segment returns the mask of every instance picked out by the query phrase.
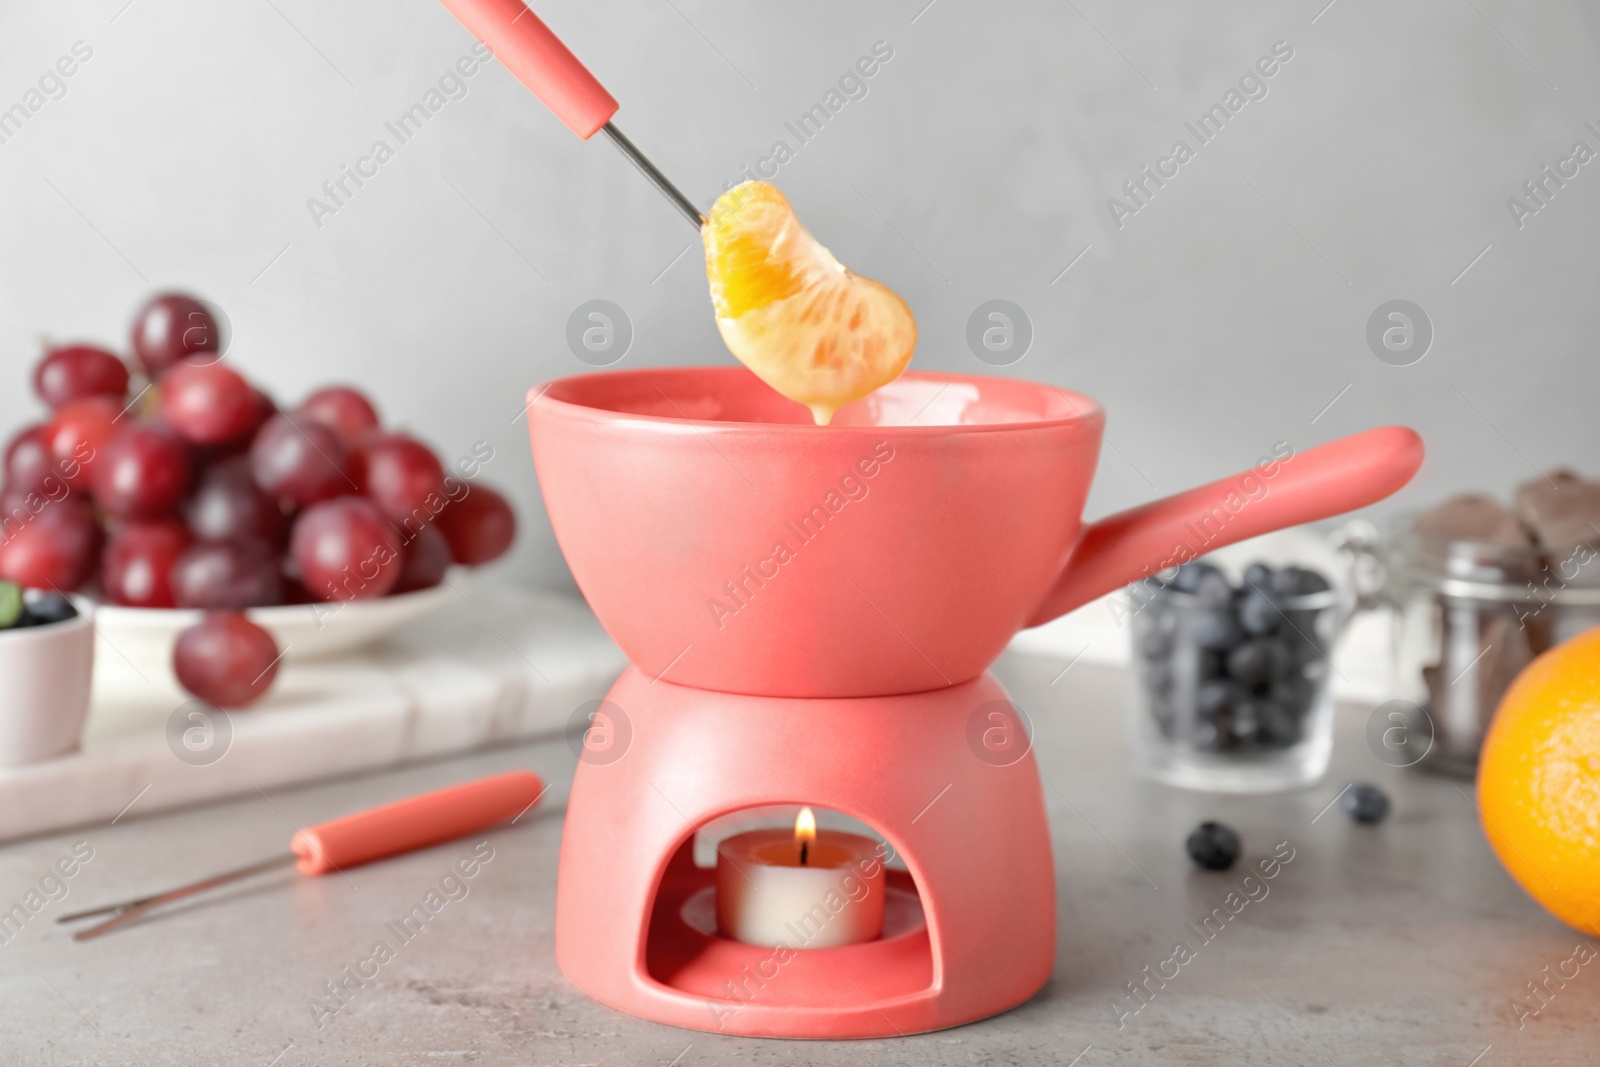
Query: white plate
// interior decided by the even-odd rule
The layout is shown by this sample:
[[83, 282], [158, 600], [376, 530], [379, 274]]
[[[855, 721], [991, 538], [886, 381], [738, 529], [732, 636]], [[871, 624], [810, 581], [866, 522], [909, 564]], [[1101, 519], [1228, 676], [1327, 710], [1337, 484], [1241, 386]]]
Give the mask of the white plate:
[[[459, 597], [456, 591], [470, 581], [473, 572], [469, 568], [452, 567], [441, 585], [405, 594], [344, 602], [271, 606], [247, 609], [245, 615], [271, 633], [286, 660], [299, 661], [332, 657], [369, 645], [402, 626], [446, 606]], [[204, 612], [198, 609], [154, 609], [98, 604], [94, 616], [97, 633], [111, 649], [142, 673], [170, 673], [173, 643], [180, 632], [199, 621]]]

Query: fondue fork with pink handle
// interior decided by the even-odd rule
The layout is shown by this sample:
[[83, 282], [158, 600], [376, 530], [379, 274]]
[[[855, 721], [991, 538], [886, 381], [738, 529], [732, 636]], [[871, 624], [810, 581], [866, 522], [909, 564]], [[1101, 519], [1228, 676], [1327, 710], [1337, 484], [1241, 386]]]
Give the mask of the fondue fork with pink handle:
[[634, 165], [698, 231], [705, 220], [689, 199], [610, 121], [620, 105], [553, 32], [520, 0], [443, 0], [444, 5], [496, 58], [578, 136], [585, 140], [602, 131]]
[[437, 845], [520, 816], [542, 796], [546, 788], [535, 773], [512, 771], [416, 796], [302, 829], [292, 837], [289, 852], [175, 888], [60, 916], [58, 924], [104, 915], [111, 917], [74, 934], [74, 941], [90, 940], [125, 925], [158, 907], [293, 863], [303, 875], [318, 876]]

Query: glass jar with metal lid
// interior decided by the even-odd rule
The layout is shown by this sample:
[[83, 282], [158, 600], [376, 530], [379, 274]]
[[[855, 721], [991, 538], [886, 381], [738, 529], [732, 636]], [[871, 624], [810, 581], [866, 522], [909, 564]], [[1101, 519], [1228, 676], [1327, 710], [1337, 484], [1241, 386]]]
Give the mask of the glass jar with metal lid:
[[1520, 671], [1542, 652], [1578, 633], [1600, 625], [1600, 551], [1588, 543], [1553, 549], [1535, 544], [1450, 537], [1429, 531], [1413, 517], [1397, 522], [1381, 552], [1386, 578], [1384, 598], [1395, 612], [1392, 636], [1396, 699], [1409, 703], [1410, 729], [1432, 738], [1418, 764], [1423, 768], [1467, 777], [1474, 774], [1479, 750], [1498, 703]]

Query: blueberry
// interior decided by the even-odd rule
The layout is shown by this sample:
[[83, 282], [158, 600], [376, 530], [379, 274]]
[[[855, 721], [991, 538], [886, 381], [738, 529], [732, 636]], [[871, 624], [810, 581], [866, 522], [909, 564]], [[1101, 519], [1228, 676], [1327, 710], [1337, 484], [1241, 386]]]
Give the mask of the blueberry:
[[1243, 573], [1243, 579], [1246, 587], [1264, 591], [1270, 588], [1275, 574], [1272, 569], [1263, 563], [1257, 562], [1247, 566]]
[[1254, 636], [1264, 636], [1277, 631], [1283, 619], [1282, 613], [1268, 596], [1252, 591], [1242, 598], [1238, 607], [1238, 616], [1241, 626], [1245, 632]]
[[1243, 633], [1232, 612], [1224, 609], [1195, 612], [1193, 624], [1194, 639], [1200, 648], [1216, 651], [1225, 651], [1235, 648], [1243, 638]]
[[1291, 654], [1281, 641], [1264, 638], [1259, 638], [1243, 642], [1231, 651], [1228, 658], [1228, 671], [1231, 677], [1248, 685], [1264, 683], [1287, 673], [1293, 662]]
[[25, 625], [25, 606], [21, 587], [14, 582], [0, 580], [0, 629], [8, 628], [18, 625]]
[[1294, 649], [1291, 642], [1287, 640], [1281, 635], [1266, 640], [1270, 641], [1273, 651], [1269, 654], [1272, 672], [1271, 676], [1274, 681], [1292, 676], [1297, 670]]
[[1202, 577], [1195, 591], [1195, 595], [1202, 605], [1213, 608], [1228, 607], [1232, 602], [1234, 589], [1220, 572], [1214, 571]]
[[1224, 870], [1230, 868], [1238, 859], [1241, 849], [1239, 837], [1234, 830], [1218, 822], [1208, 821], [1200, 824], [1187, 838], [1186, 849], [1191, 859], [1200, 867], [1210, 870]]
[[1262, 743], [1274, 748], [1287, 748], [1299, 742], [1303, 736], [1303, 718], [1279, 700], [1269, 698], [1259, 702], [1261, 717], [1258, 737]]
[[57, 592], [29, 589], [22, 594], [26, 609], [27, 623], [31, 625], [41, 625], [63, 621], [76, 617], [78, 613], [68, 598]]
[[1264, 643], [1259, 641], [1249, 641], [1240, 645], [1231, 652], [1228, 658], [1228, 670], [1231, 677], [1246, 684], [1262, 683], [1270, 677], [1269, 666], [1266, 656]]
[[1284, 677], [1276, 679], [1270, 684], [1268, 695], [1295, 716], [1304, 716], [1310, 712], [1318, 694], [1318, 682], [1297, 673], [1292, 673]]
[[1319, 638], [1314, 636], [1308, 638], [1293, 634], [1283, 635], [1286, 648], [1291, 658], [1296, 671], [1317, 672], [1325, 670], [1329, 661], [1325, 643]]
[[1291, 611], [1286, 613], [1285, 624], [1279, 631], [1279, 635], [1296, 666], [1304, 666], [1326, 660], [1326, 643], [1317, 630], [1315, 624], [1318, 611]]
[[1171, 583], [1172, 587], [1182, 592], [1191, 593], [1196, 592], [1201, 581], [1207, 574], [1221, 574], [1213, 565], [1200, 562], [1190, 562], [1181, 565]]
[[1262, 724], [1261, 703], [1254, 700], [1244, 700], [1234, 706], [1229, 725], [1229, 731], [1236, 744], [1247, 745], [1256, 740]]
[[1366, 825], [1374, 825], [1380, 823], [1387, 816], [1390, 806], [1390, 802], [1386, 795], [1377, 787], [1364, 783], [1352, 783], [1340, 796], [1340, 806], [1355, 822]]
[[1191, 744], [1197, 751], [1210, 752], [1218, 751], [1228, 746], [1229, 740], [1227, 729], [1228, 718], [1225, 714], [1212, 721], [1200, 720], [1193, 724], [1191, 732]]
[[1225, 679], [1208, 679], [1201, 682], [1197, 688], [1196, 697], [1196, 710], [1202, 717], [1211, 718], [1229, 712], [1239, 695], [1235, 684]]
[[1318, 635], [1318, 620], [1324, 611], [1317, 609], [1289, 609], [1284, 612], [1282, 617], [1284, 628], [1310, 638]]
[[1328, 580], [1319, 573], [1308, 569], [1296, 567], [1287, 567], [1275, 573], [1271, 585], [1272, 591], [1282, 596], [1302, 596], [1327, 591], [1330, 587]]
[[1299, 595], [1306, 595], [1325, 592], [1331, 589], [1331, 583], [1325, 576], [1318, 572], [1305, 569], [1299, 569]]

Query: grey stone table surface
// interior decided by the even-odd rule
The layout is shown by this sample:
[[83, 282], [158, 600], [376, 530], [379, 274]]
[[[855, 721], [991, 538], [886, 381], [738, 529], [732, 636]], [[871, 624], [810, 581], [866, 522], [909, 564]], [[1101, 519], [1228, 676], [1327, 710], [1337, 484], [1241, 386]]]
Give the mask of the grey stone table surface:
[[[1501, 870], [1479, 830], [1470, 786], [1386, 767], [1365, 748], [1366, 708], [1341, 707], [1333, 769], [1321, 785], [1295, 794], [1250, 798], [1195, 795], [1140, 780], [1129, 769], [1120, 671], [1011, 654], [995, 670], [1032, 719], [1053, 832], [1059, 916], [1055, 974], [1037, 997], [1005, 1015], [949, 1031], [897, 1040], [819, 1043], [750, 1040], [679, 1030], [627, 1017], [590, 1001], [563, 978], [553, 956], [553, 902], [563, 800], [576, 761], [562, 738], [197, 809], [120, 821], [0, 848], [0, 909], [40, 889], [46, 904], [0, 945], [0, 1064], [627, 1064], [687, 1067], [718, 1064], [1022, 1064], [1435, 1065], [1451, 1067], [1600, 1063], [1600, 963], [1534, 997], [1526, 984], [1566, 968], [1583, 937], [1544, 914]], [[503, 769], [531, 767], [553, 784], [548, 797], [517, 824], [409, 856], [314, 880], [280, 872], [185, 904], [97, 941], [73, 943], [55, 916], [282, 852], [292, 827]], [[1230, 873], [1193, 870], [1182, 848], [1187, 831], [1201, 818], [1222, 818], [1242, 833], [1246, 858]], [[470, 856], [483, 860], [420, 934], [400, 945], [386, 925], [437, 889], [455, 863]], [[1375, 781], [1394, 798], [1394, 814], [1379, 828], [1356, 827], [1329, 803], [1351, 778]], [[313, 1009], [312, 1002], [384, 937], [400, 946], [336, 1014]], [[1244, 882], [1245, 871], [1276, 851], [1288, 856], [1270, 881]], [[1205, 941], [1196, 931], [1232, 894], [1236, 913]], [[1164, 969], [1181, 940], [1190, 951], [1164, 985], [1144, 977]], [[45, 878], [76, 847], [80, 858], [70, 879]], [[1134, 1001], [1128, 982], [1153, 991]]]

